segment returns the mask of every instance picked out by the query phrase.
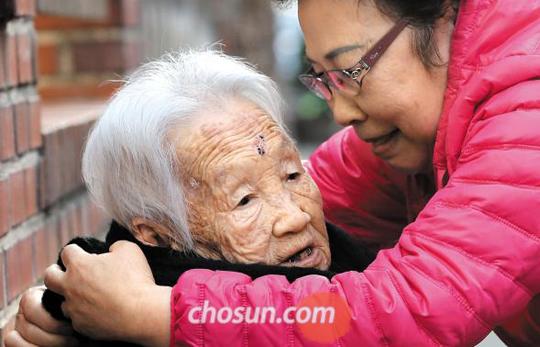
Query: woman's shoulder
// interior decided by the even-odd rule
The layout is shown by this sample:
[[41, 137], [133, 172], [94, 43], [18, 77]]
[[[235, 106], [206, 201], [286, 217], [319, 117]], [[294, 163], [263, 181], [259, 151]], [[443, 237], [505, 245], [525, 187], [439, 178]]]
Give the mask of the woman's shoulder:
[[540, 37], [540, 2], [524, 0], [507, 1], [501, 0], [492, 1], [480, 0], [461, 2], [454, 35], [454, 41], [452, 46], [453, 56], [453, 61], [460, 66], [484, 66], [506, 57], [515, 56], [538, 55], [540, 48], [538, 44]]

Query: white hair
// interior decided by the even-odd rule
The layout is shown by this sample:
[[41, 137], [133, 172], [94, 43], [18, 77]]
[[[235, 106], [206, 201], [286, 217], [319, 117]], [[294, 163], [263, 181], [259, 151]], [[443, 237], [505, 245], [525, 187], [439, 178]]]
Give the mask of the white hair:
[[186, 51], [168, 54], [155, 61], [144, 64], [129, 76], [125, 84], [112, 98], [102, 117], [98, 120], [88, 139], [83, 156], [82, 169], [84, 180], [96, 203], [122, 225], [130, 229], [133, 217], [142, 217], [161, 223], [165, 223], [174, 230], [170, 241], [177, 248], [185, 251], [193, 249], [193, 240], [187, 223], [186, 204], [183, 192], [175, 145], [168, 134], [175, 127], [185, 125], [190, 117], [204, 115], [203, 111], [213, 107], [219, 107], [226, 99], [237, 98], [252, 102], [270, 115], [285, 132], [281, 114], [282, 100], [273, 81], [240, 59], [231, 57], [211, 49], [200, 51]]

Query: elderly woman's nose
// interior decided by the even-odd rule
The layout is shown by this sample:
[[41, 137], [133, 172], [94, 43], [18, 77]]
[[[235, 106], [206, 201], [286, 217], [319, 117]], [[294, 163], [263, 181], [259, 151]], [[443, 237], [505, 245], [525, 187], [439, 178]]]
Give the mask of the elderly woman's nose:
[[302, 232], [311, 220], [311, 216], [306, 212], [302, 210], [300, 206], [289, 198], [288, 201], [282, 201], [280, 210], [277, 215], [277, 219], [274, 225], [273, 234], [277, 237], [283, 236], [288, 233]]
[[344, 96], [339, 93], [334, 93], [332, 101], [329, 105], [332, 111], [335, 122], [343, 127], [351, 125], [355, 122], [360, 122], [364, 121], [367, 117], [358, 105], [352, 98]]

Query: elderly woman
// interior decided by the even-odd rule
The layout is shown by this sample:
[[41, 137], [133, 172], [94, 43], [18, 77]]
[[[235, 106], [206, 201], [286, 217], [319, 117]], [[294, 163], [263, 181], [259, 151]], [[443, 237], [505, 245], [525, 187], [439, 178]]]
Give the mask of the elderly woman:
[[[328, 103], [337, 122], [348, 127], [321, 146], [310, 160], [312, 176], [321, 190], [326, 214], [331, 221], [383, 248], [366, 271], [340, 274], [330, 280], [308, 276], [289, 283], [264, 276], [252, 281], [243, 276], [194, 269], [182, 276], [173, 288], [156, 287], [143, 271], [116, 272], [115, 291], [99, 285], [121, 261], [143, 263], [129, 245], [119, 244], [109, 255], [92, 258], [75, 247], [66, 248], [63, 256], [72, 263], [65, 274], [52, 268], [47, 275], [51, 285], [67, 294], [67, 302], [85, 299], [92, 305], [73, 305], [67, 310], [84, 330], [100, 336], [124, 335], [144, 340], [148, 344], [186, 343], [195, 345], [233, 343], [239, 335], [245, 345], [268, 340], [270, 329], [263, 325], [234, 325], [190, 324], [185, 315], [203, 294], [215, 307], [242, 305], [288, 307], [319, 291], [332, 291], [345, 296], [352, 312], [350, 329], [336, 342], [341, 345], [424, 346], [428, 345], [473, 346], [496, 326], [512, 320], [503, 335], [508, 344], [538, 345], [540, 274], [538, 255], [540, 251], [540, 171], [537, 166], [540, 158], [540, 2], [524, 0], [410, 1], [386, 0], [298, 0], [299, 16], [312, 69], [302, 80]], [[275, 325], [271, 328], [276, 345], [304, 345], [310, 342], [297, 327]], [[143, 332], [141, 321], [128, 321], [138, 310], [154, 321], [156, 329]], [[117, 313], [103, 324], [97, 318], [111, 304]], [[74, 290], [76, 282], [91, 286], [91, 290]], [[209, 289], [201, 295], [200, 287]]]

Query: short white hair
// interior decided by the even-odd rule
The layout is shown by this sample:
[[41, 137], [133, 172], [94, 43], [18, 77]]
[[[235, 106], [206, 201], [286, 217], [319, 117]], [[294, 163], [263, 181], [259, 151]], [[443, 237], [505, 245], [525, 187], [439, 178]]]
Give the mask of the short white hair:
[[184, 251], [193, 250], [193, 239], [187, 223], [186, 204], [183, 192], [175, 145], [168, 134], [175, 127], [185, 125], [190, 117], [205, 115], [202, 111], [219, 106], [224, 100], [238, 98], [251, 102], [270, 115], [277, 124], [285, 131], [282, 119], [282, 100], [273, 81], [239, 58], [231, 57], [213, 49], [185, 51], [167, 54], [157, 60], [144, 64], [130, 75], [124, 85], [112, 98], [102, 117], [98, 120], [88, 139], [83, 156], [82, 166], [83, 178], [94, 200], [113, 218], [127, 228], [131, 228], [131, 222], [134, 217], [141, 217], [166, 224], [174, 230], [170, 241], [179, 249]]

